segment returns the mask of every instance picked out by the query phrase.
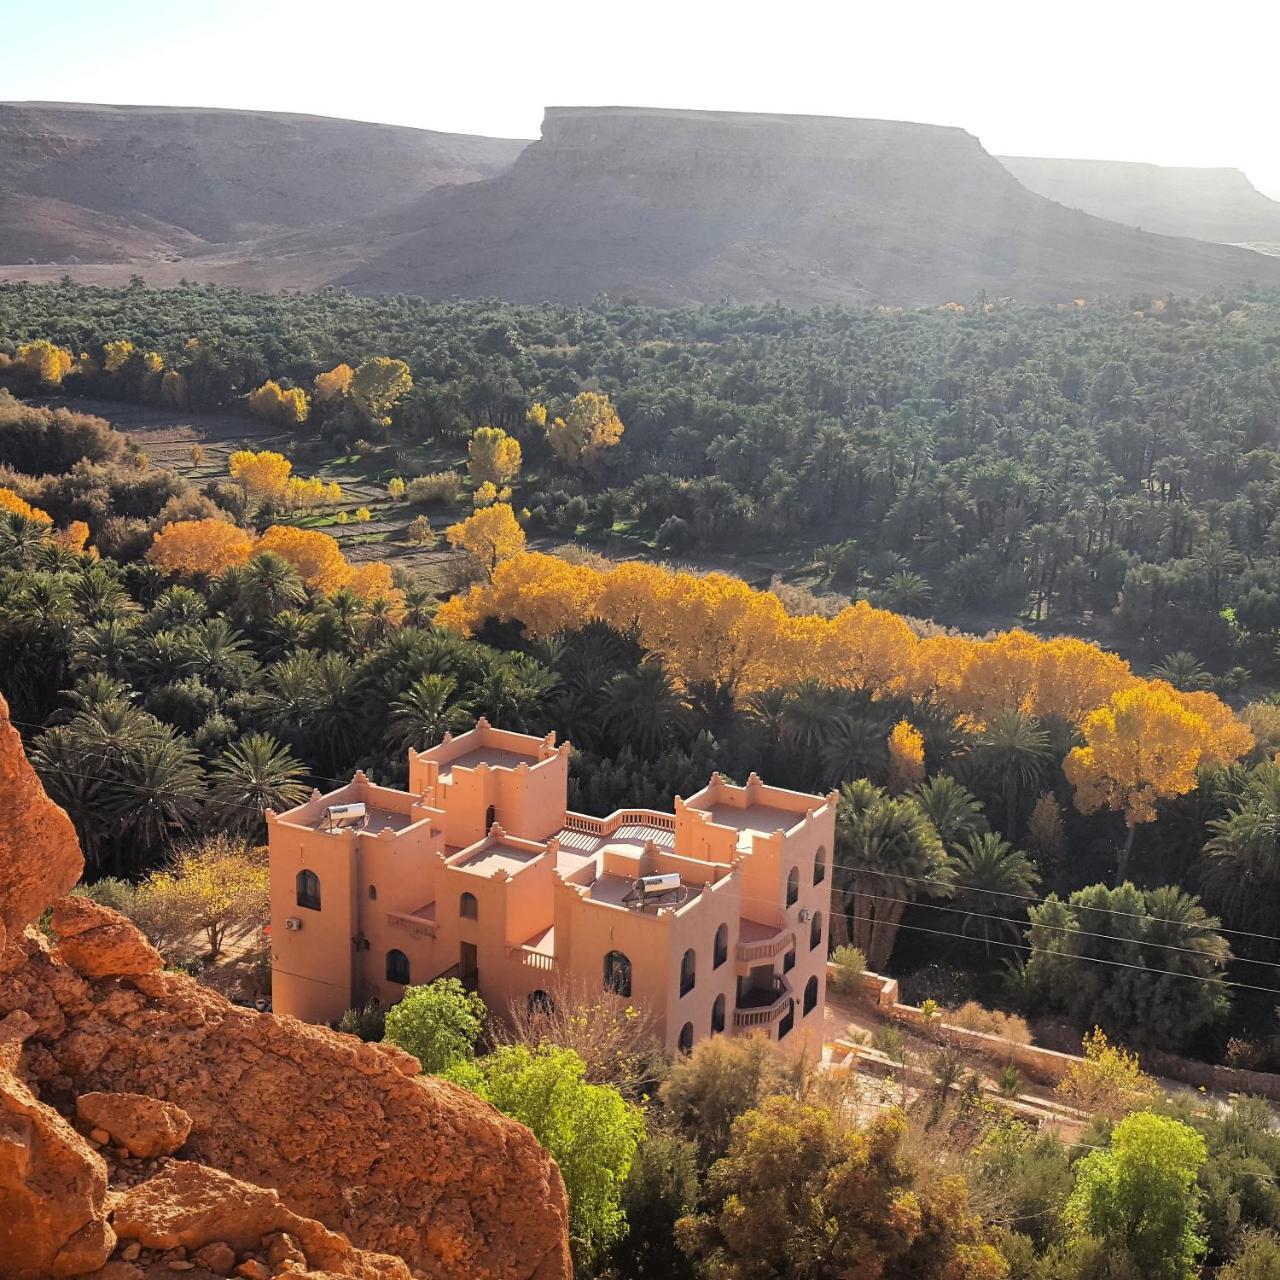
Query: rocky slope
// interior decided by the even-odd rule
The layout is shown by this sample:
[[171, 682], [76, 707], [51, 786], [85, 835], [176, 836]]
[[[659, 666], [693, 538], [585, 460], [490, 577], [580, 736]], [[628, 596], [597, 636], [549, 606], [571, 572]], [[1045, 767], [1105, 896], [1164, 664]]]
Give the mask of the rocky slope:
[[1233, 244], [1280, 241], [1280, 203], [1262, 194], [1238, 169], [1165, 167], [1139, 163], [1001, 156], [1000, 161], [1030, 190], [1066, 206], [1131, 226], [1158, 233]]
[[[8, 819], [0, 835], [0, 919], [9, 935], [0, 957], [0, 1280], [32, 1280], [93, 1274], [104, 1280], [130, 1280], [182, 1271], [197, 1279], [232, 1274], [254, 1280], [285, 1274], [342, 1276], [357, 1280], [409, 1280], [409, 1276], [542, 1280], [569, 1276], [566, 1203], [558, 1170], [527, 1131], [463, 1090], [419, 1075], [413, 1058], [322, 1029], [237, 1008], [184, 976], [165, 973], [158, 955], [126, 919], [81, 897], [60, 897], [76, 880], [82, 865], [70, 823], [40, 790], [0, 701], [0, 793]], [[48, 936], [29, 923], [49, 898], [55, 898]]]
[[487, 177], [506, 167], [526, 144], [522, 141], [468, 136], [335, 119], [261, 112], [47, 103], [0, 103], [0, 262], [133, 261], [199, 254], [205, 247], [364, 215], [419, 196], [436, 186]]
[[326, 246], [354, 263], [341, 281], [362, 290], [585, 301], [601, 290], [667, 303], [782, 300], [796, 305], [873, 302], [924, 304], [969, 300], [981, 291], [1039, 302], [1135, 291], [1195, 291], [1257, 278], [1280, 284], [1280, 263], [1241, 250], [1145, 235], [1055, 204], [1029, 191], [963, 130], [884, 121], [619, 108], [551, 108], [540, 138], [495, 178], [429, 193], [413, 204], [334, 232], [293, 238], [291, 249]]

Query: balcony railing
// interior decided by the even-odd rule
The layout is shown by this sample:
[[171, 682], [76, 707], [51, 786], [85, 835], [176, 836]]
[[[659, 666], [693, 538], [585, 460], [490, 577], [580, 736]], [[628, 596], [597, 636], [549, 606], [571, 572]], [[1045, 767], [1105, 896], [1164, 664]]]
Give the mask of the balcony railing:
[[604, 819], [570, 812], [565, 816], [565, 829], [599, 837], [607, 837], [624, 825], [643, 825], [670, 831], [675, 829], [675, 815], [643, 810], [621, 810]]
[[519, 945], [507, 947], [506, 951], [508, 958], [515, 959], [525, 966], [537, 970], [550, 972], [555, 970], [555, 957], [550, 954]]
[[789, 984], [783, 976], [775, 974], [769, 987], [750, 988], [741, 994], [734, 1012], [734, 1028], [762, 1028], [771, 1026], [787, 1013], [792, 998]]
[[413, 936], [434, 938], [436, 934], [436, 924], [410, 913], [386, 912], [388, 926], [407, 931]]
[[794, 931], [789, 929], [780, 929], [776, 934], [762, 940], [746, 943], [739, 941], [736, 946], [735, 955], [738, 962], [753, 962], [771, 959], [795, 947], [796, 937]]

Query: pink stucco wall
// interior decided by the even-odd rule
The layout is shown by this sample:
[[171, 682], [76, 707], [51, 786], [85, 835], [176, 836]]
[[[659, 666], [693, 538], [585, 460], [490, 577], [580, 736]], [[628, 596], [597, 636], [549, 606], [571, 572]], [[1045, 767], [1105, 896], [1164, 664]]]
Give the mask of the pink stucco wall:
[[[788, 1044], [820, 1044], [825, 991], [830, 860], [834, 837], [834, 798], [784, 791], [752, 779], [736, 788], [717, 778], [667, 815], [627, 810], [602, 820], [567, 813], [568, 747], [540, 738], [497, 731], [481, 720], [474, 730], [410, 757], [410, 790], [378, 788], [359, 775], [348, 786], [268, 820], [271, 861], [273, 998], [276, 1011], [328, 1022], [369, 999], [392, 1004], [405, 989], [388, 972], [388, 953], [402, 952], [413, 984], [474, 965], [474, 985], [498, 1015], [539, 992], [600, 990], [609, 952], [622, 952], [631, 962], [631, 995], [616, 997], [644, 1010], [668, 1050], [711, 1036], [718, 997], [723, 999], [723, 1032], [757, 1031]], [[675, 872], [681, 879], [683, 901], [642, 911], [621, 903], [622, 892], [640, 875]], [[365, 829], [329, 832], [322, 821], [327, 805], [359, 800], [369, 807]], [[299, 905], [297, 876], [312, 870], [322, 885], [319, 911]], [[693, 955], [693, 984], [682, 993], [682, 960]], [[716, 939], [722, 927], [726, 936], [723, 960], [716, 964]], [[787, 902], [791, 872], [796, 880], [794, 901]], [[815, 885], [815, 861], [824, 869]]]

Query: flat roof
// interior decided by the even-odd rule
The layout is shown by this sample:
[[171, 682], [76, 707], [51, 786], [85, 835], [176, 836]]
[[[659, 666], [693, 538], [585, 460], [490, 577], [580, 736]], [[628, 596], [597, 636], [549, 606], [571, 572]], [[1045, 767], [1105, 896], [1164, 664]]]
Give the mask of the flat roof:
[[492, 767], [513, 769], [521, 763], [536, 764], [539, 760], [539, 756], [535, 751], [519, 752], [496, 746], [480, 744], [451, 759], [441, 762], [441, 776], [444, 777], [455, 768], [463, 768], [472, 769], [482, 763]]
[[[621, 876], [611, 872], [606, 872], [597, 876], [590, 886], [589, 895], [591, 900], [603, 902], [618, 906], [635, 907], [639, 915], [638, 904], [624, 903], [623, 898], [633, 890], [635, 877]], [[684, 906], [701, 892], [701, 886], [682, 881], [681, 884], [687, 895], [679, 901], [654, 902], [652, 906], [667, 906], [677, 908]]]
[[[386, 829], [399, 832], [418, 820], [413, 815], [400, 813], [366, 804], [366, 824], [362, 827], [334, 827], [335, 833], [347, 830], [358, 830], [375, 835]], [[327, 830], [323, 807], [313, 821], [299, 823], [321, 832]], [[334, 805], [354, 803], [351, 801], [334, 801]], [[293, 820], [286, 815], [286, 820]]]
[[779, 829], [787, 831], [804, 820], [805, 814], [775, 806], [763, 804], [753, 804], [741, 807], [723, 803], [713, 803], [708, 806], [698, 806], [710, 814], [714, 823], [728, 827], [768, 835]]
[[454, 865], [472, 871], [490, 875], [500, 869], [513, 873], [536, 858], [539, 854], [499, 843], [479, 850], [474, 854], [463, 861]]

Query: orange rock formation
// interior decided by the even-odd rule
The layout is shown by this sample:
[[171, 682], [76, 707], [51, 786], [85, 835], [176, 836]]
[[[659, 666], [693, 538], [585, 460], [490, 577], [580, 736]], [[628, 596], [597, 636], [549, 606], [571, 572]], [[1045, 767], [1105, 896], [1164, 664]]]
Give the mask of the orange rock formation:
[[569, 1276], [565, 1193], [557, 1168], [528, 1132], [464, 1090], [419, 1074], [417, 1061], [398, 1051], [297, 1022], [239, 1008], [185, 976], [163, 973], [161, 958], [127, 919], [86, 899], [61, 897], [53, 904], [51, 941], [29, 925], [79, 874], [83, 863], [70, 822], [39, 788], [0, 698], [0, 798], [8, 818], [0, 838], [0, 977], [0, 1280], [29, 1280], [97, 1274], [101, 1280], [128, 1280], [183, 1272], [195, 1278], [234, 1274], [248, 1280], [321, 1273], [361, 1280], [409, 1280], [409, 1276], [549, 1280]]

